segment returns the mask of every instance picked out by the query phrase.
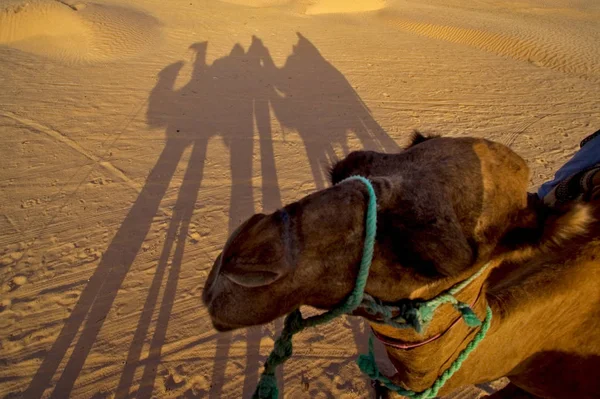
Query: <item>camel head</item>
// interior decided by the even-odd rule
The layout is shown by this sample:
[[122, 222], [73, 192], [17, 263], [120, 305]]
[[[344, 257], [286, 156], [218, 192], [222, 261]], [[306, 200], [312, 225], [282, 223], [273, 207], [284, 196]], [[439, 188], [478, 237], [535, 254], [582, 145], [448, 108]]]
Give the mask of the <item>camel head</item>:
[[386, 302], [423, 296], [423, 288], [451, 283], [491, 258], [504, 237], [518, 224], [528, 206], [527, 191], [529, 170], [523, 159], [505, 146], [482, 139], [433, 137], [427, 138], [417, 134], [408, 148], [400, 153], [388, 154], [365, 151], [354, 152], [331, 168], [332, 187], [316, 192], [269, 215], [257, 214], [241, 225], [231, 236], [213, 266], [204, 288], [203, 299], [216, 329], [222, 331], [266, 323], [303, 305], [326, 309], [331, 308], [344, 300], [354, 286], [363, 247], [367, 189], [360, 181], [339, 182], [352, 175], [362, 175], [371, 181], [377, 195], [378, 228], [374, 256], [365, 292]]

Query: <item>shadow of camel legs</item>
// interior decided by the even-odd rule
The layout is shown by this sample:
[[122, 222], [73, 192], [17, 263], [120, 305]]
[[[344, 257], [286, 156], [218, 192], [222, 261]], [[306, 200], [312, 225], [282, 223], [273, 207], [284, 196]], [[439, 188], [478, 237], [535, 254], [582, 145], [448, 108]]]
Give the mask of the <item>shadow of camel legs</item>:
[[[236, 44], [228, 56], [216, 59], [211, 66], [205, 64], [206, 41], [189, 46], [197, 53], [191, 80], [180, 89], [175, 89], [173, 84], [182, 64], [177, 62], [159, 72], [159, 81], [152, 94], [148, 114], [148, 121], [151, 126], [166, 127], [167, 137], [176, 139], [181, 134], [194, 144], [184, 180], [179, 192], [175, 210], [167, 233], [167, 237], [151, 287], [127, 357], [127, 362], [117, 389], [117, 398], [123, 398], [129, 395], [135, 372], [141, 365], [144, 369], [137, 397], [144, 398], [152, 395], [163, 346], [165, 342], [170, 314], [173, 308], [186, 238], [200, 187], [206, 154], [206, 145], [211, 136], [222, 136], [230, 151], [231, 190], [229, 228], [230, 233], [244, 219], [253, 214], [252, 163], [252, 93], [243, 93], [249, 86], [247, 80], [254, 77], [247, 73], [247, 59], [241, 46]], [[158, 308], [158, 318], [147, 359], [140, 360], [143, 345], [149, 330], [157, 303], [161, 285], [168, 268], [169, 256], [173, 256], [172, 264], [169, 271], [162, 303]], [[220, 336], [218, 344], [225, 364], [229, 352], [230, 338]], [[260, 337], [248, 336], [249, 356], [254, 348], [260, 344]], [[219, 381], [219, 373], [225, 369], [215, 364], [215, 380]]]
[[[269, 105], [268, 96], [263, 99], [259, 98], [254, 101], [254, 113], [257, 130], [259, 135], [261, 168], [262, 174], [262, 185], [261, 189], [262, 193], [263, 212], [272, 212], [283, 207], [275, 160], [275, 153], [273, 143], [271, 124], [271, 115]], [[280, 396], [284, 397], [284, 389], [283, 374], [284, 367], [282, 364], [276, 372]], [[280, 318], [274, 322], [275, 326], [275, 336], [278, 336], [283, 328], [283, 320]], [[259, 355], [254, 363], [257, 368], [262, 372], [263, 364], [257, 365]], [[251, 380], [258, 382], [258, 375]], [[251, 389], [254, 390], [255, 386]]]
[[[256, 99], [254, 103], [254, 115], [260, 143], [260, 155], [262, 178], [262, 197], [263, 207], [262, 212], [273, 212], [283, 206], [277, 177], [271, 125], [271, 118], [268, 100]], [[245, 375], [242, 394], [242, 398], [251, 398], [258, 382], [259, 376], [263, 366], [260, 355], [260, 342], [264, 334], [264, 330], [261, 326], [247, 329], [247, 350]], [[283, 366], [277, 372], [280, 396], [283, 397], [284, 392], [283, 377]], [[282, 320], [278, 318], [275, 322], [275, 334], [278, 335], [283, 326]]]
[[209, 398], [214, 399], [220, 399], [221, 397], [222, 390], [225, 380], [225, 373], [227, 364], [228, 356], [232, 338], [232, 333], [230, 332], [219, 334], [216, 343], [216, 351], [213, 364], [213, 371], [211, 377], [211, 382], [209, 394]]
[[[136, 369], [140, 366], [144, 366], [144, 371], [137, 397], [141, 398], [150, 397], [158, 364], [168, 325], [168, 321], [176, 294], [177, 283], [183, 255], [184, 248], [189, 226], [202, 180], [207, 147], [207, 141], [198, 140], [194, 143], [182, 185], [181, 185], [167, 234], [166, 239], [135, 333], [128, 354], [126, 364], [117, 388], [116, 398], [124, 398], [128, 396]], [[154, 334], [150, 347], [148, 358], [144, 362], [140, 360], [142, 349], [151, 324], [152, 317], [155, 310], [164, 275], [168, 266], [168, 261], [175, 244], [175, 251], [169, 272]]]
[[[148, 358], [143, 363], [144, 370], [137, 395], [138, 399], [151, 397], [162, 350], [166, 337], [168, 323], [176, 293], [177, 284], [188, 230], [200, 187], [206, 155], [206, 141], [197, 139], [194, 145], [187, 170], [178, 197], [173, 216], [154, 279], [144, 309], [148, 314], [141, 319], [135, 334], [135, 338], [128, 355], [128, 363], [119, 383], [118, 393], [119, 397], [127, 397], [139, 360], [143, 344], [149, 328], [152, 314], [156, 305], [161, 283], [166, 269], [168, 260], [174, 245], [175, 251], [158, 317], [157, 324], [150, 346]], [[252, 174], [252, 142], [242, 139], [230, 142], [230, 162], [232, 181], [229, 225], [230, 232], [238, 225], [241, 220], [248, 217], [253, 213], [253, 196], [251, 180]], [[262, 334], [249, 334], [247, 338], [249, 357], [254, 355], [252, 351], [259, 346]], [[224, 358], [228, 355], [230, 342], [226, 342], [222, 347], [225, 351]]]
[[[255, 120], [259, 137], [262, 180], [262, 197], [263, 207], [262, 212], [271, 212], [283, 206], [277, 177], [271, 127], [271, 117], [269, 108], [268, 93], [264, 91], [269, 77], [264, 74], [257, 51], [261, 51], [262, 43], [258, 38], [253, 37], [252, 44], [248, 50], [247, 55], [246, 71], [253, 81], [250, 84], [254, 91], [249, 93], [251, 100], [251, 114], [254, 119], [249, 120], [250, 127]], [[250, 398], [254, 392], [262, 366], [260, 354], [260, 342], [265, 333], [264, 326], [246, 329], [246, 360], [242, 393], [242, 398]], [[251, 184], [240, 185], [239, 182], [250, 181], [252, 176], [250, 167], [246, 168], [241, 168], [234, 166], [241, 163], [251, 166], [252, 151], [246, 152], [239, 148], [240, 142], [231, 141], [231, 153], [239, 154], [234, 159], [232, 155], [232, 198], [252, 199]], [[233, 337], [232, 333], [223, 333], [217, 337], [215, 358], [211, 380], [210, 398], [220, 398], [222, 394], [230, 346]], [[244, 220], [254, 213], [253, 207], [241, 208], [232, 204], [230, 215], [229, 234]], [[282, 370], [278, 370], [280, 392], [283, 392]], [[282, 320], [275, 322], [276, 335], [282, 329]], [[245, 192], [248, 188], [251, 192]], [[248, 205], [253, 202], [247, 201]]]
[[[256, 56], [246, 57], [238, 44], [231, 55], [218, 60], [210, 67], [205, 64], [202, 53], [206, 47], [205, 42], [197, 45], [199, 54], [194, 67], [194, 78], [181, 89], [174, 90], [174, 82], [183, 63], [175, 63], [161, 71], [148, 116], [150, 126], [166, 128], [168, 140], [144, 186], [112, 240], [55, 341], [45, 357], [24, 394], [24, 398], [40, 398], [49, 386], [69, 348], [74, 348], [51, 396], [56, 399], [69, 397], [122, 284], [145, 239], [185, 149], [193, 142], [192, 153], [179, 194], [162, 253], [138, 323], [117, 390], [117, 398], [128, 397], [137, 367], [144, 366], [138, 397], [151, 396], [176, 292], [186, 237], [202, 178], [208, 139], [216, 135], [223, 135], [230, 148], [232, 185], [229, 224], [229, 233], [244, 219], [253, 214], [252, 171], [253, 116], [259, 133], [262, 179], [263, 211], [270, 212], [282, 206], [277, 177], [272, 137], [270, 107], [272, 99], [271, 72], [261, 66], [253, 71], [246, 68]], [[372, 118], [354, 91], [339, 72], [322, 58], [315, 48], [297, 52], [298, 67], [285, 72], [301, 81], [285, 90], [301, 100], [295, 104], [283, 102], [278, 107], [292, 112], [287, 124], [299, 132], [304, 143], [316, 186], [320, 189], [327, 185], [322, 163], [334, 158], [332, 144], [346, 145], [341, 132], [352, 129], [364, 144], [370, 140], [385, 147], [395, 144]], [[247, 332], [247, 353], [243, 395], [247, 397], [253, 392], [262, 366], [259, 350], [264, 329], [252, 329]], [[232, 334], [220, 334], [217, 343], [210, 398], [219, 398], [222, 393]], [[326, 125], [303, 125], [302, 121], [315, 120], [313, 104], [319, 104], [328, 94], [337, 96], [331, 104], [344, 104], [339, 108], [320, 110], [321, 114], [335, 126], [342, 126], [337, 133], [330, 136]], [[165, 274], [166, 284], [148, 359], [140, 361], [143, 344], [148, 334]], [[366, 335], [359, 321], [351, 318], [350, 323], [358, 349], [365, 347]], [[302, 82], [302, 77], [309, 79], [316, 74], [307, 74], [304, 66], [310, 66], [324, 78], [318, 91], [307, 92], [307, 85], [315, 87], [314, 81]], [[308, 147], [315, 141], [325, 144], [323, 148], [309, 151]], [[180, 129], [191, 138], [185, 140], [174, 138]], [[236, 117], [233, 128], [226, 114], [230, 112]], [[167, 262], [174, 248], [173, 262], [169, 270]], [[355, 116], [349, 123], [344, 116], [348, 113]], [[258, 75], [261, 89], [252, 82]], [[282, 329], [280, 319], [275, 329]], [[225, 103], [216, 102], [215, 98], [221, 98]], [[198, 130], [198, 124], [208, 128]], [[81, 334], [73, 346], [79, 330]]]
[[207, 141], [195, 141], [186, 172], [180, 190], [170, 226], [167, 235], [167, 239], [160, 258], [159, 265], [165, 270], [173, 244], [175, 248], [172, 262], [164, 292], [153, 337], [150, 346], [149, 354], [144, 369], [137, 398], [150, 398], [153, 390], [157, 369], [161, 359], [162, 347], [165, 341], [169, 321], [176, 295], [178, 281], [184, 253], [185, 244], [203, 175], [204, 162], [206, 155]]
[[[232, 200], [237, 199], [236, 204], [232, 203], [230, 214], [229, 235], [245, 219], [254, 214], [251, 179], [252, 175], [252, 147], [239, 142], [231, 142]], [[259, 370], [262, 366], [260, 360], [260, 342], [264, 334], [264, 327], [246, 328], [246, 360], [242, 398], [251, 398], [258, 381]], [[217, 348], [212, 377], [211, 389], [209, 393], [209, 398], [220, 398], [222, 394], [222, 388], [225, 381], [225, 374], [232, 337], [231, 333], [219, 334], [216, 344]], [[262, 179], [263, 185], [267, 182], [276, 182], [270, 193], [263, 192], [263, 205], [276, 202], [275, 209], [282, 206], [275, 172], [274, 155], [272, 151], [272, 142], [270, 138], [267, 146], [271, 145], [271, 151], [263, 149], [261, 140], [261, 166], [263, 175]], [[268, 131], [270, 137], [270, 118], [267, 113], [267, 117], [256, 115], [259, 132]], [[258, 111], [255, 106], [254, 112]]]
[[[230, 157], [232, 178], [230, 215], [228, 235], [232, 233], [242, 221], [251, 216], [254, 212], [252, 182], [252, 146], [241, 140], [231, 142], [230, 145], [231, 157]], [[232, 337], [230, 332], [219, 336], [216, 343], [217, 348], [213, 370], [211, 389], [209, 393], [209, 397], [218, 399], [221, 395]], [[244, 391], [246, 391], [251, 379], [257, 379], [259, 363], [259, 349], [263, 333], [262, 328], [246, 329], [246, 343], [247, 349]]]
[[83, 323], [84, 327], [73, 352], [52, 394], [53, 398], [65, 398], [69, 397], [74, 384], [93, 345], [121, 285], [142, 245], [183, 152], [186, 146], [181, 143], [172, 143], [163, 150], [156, 164], [149, 174], [147, 181], [104, 254], [60, 332], [58, 337], [46, 355], [24, 394], [24, 398], [40, 398], [48, 387], [59, 366]]

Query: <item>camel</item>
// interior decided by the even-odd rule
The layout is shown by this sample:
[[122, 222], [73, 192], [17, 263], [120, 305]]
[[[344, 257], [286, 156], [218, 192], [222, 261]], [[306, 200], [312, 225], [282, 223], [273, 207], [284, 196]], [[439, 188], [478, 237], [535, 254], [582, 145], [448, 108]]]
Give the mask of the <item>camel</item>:
[[[548, 208], [534, 195], [527, 193], [530, 172], [524, 160], [506, 146], [480, 138], [426, 137], [417, 133], [409, 146], [399, 153], [389, 154], [367, 151], [353, 152], [330, 169], [332, 187], [320, 190], [271, 214], [256, 214], [236, 229], [214, 263], [202, 295], [215, 329], [225, 331], [267, 323], [304, 305], [327, 310], [344, 301], [354, 287], [364, 239], [367, 188], [359, 181], [339, 182], [355, 174], [370, 180], [377, 195], [377, 236], [365, 293], [387, 304], [409, 299], [428, 300], [472, 276], [486, 264], [486, 269], [456, 296], [458, 300], [468, 303], [481, 320], [490, 306], [493, 316], [486, 337], [438, 393], [443, 396], [461, 387], [508, 377], [510, 383], [490, 398], [600, 398], [600, 208], [596, 202], [574, 202], [558, 209]], [[367, 319], [376, 337], [382, 341], [397, 373], [389, 378], [399, 386], [418, 392], [428, 388], [468, 344], [478, 329], [467, 326], [449, 303], [439, 307], [426, 330], [400, 329], [378, 323], [377, 317], [358, 309], [354, 315]]]

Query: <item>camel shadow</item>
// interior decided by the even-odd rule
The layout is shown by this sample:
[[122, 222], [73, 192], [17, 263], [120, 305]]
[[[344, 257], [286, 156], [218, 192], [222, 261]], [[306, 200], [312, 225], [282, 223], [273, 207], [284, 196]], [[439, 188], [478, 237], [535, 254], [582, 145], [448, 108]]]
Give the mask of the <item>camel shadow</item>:
[[[229, 149], [231, 182], [229, 233], [244, 219], [255, 213], [252, 180], [253, 154], [256, 126], [261, 164], [263, 212], [270, 212], [282, 206], [275, 159], [271, 108], [282, 126], [297, 132], [303, 142], [317, 188], [324, 188], [326, 184], [325, 168], [334, 160], [333, 146], [341, 146], [347, 154], [349, 133], [356, 134], [364, 148], [392, 152], [399, 149], [372, 117], [368, 109], [342, 74], [324, 58], [312, 43], [299, 34], [298, 43], [283, 67], [278, 68], [260, 39], [254, 37], [247, 52], [237, 43], [229, 54], [208, 65], [206, 61], [207, 42], [196, 43], [190, 47], [195, 53], [191, 78], [183, 87], [175, 90], [175, 83], [185, 63], [177, 61], [159, 72], [157, 82], [150, 94], [146, 117], [149, 127], [166, 130], [165, 144], [142, 189], [108, 247], [55, 341], [42, 362], [24, 394], [26, 398], [42, 398], [71, 346], [78, 348], [69, 357], [52, 391], [51, 398], [70, 398], [72, 390], [121, 286], [139, 252], [185, 152], [190, 152], [162, 249], [116, 390], [116, 398], [130, 397], [136, 369], [144, 368], [136, 397], [151, 398], [175, 299], [186, 241], [203, 180], [209, 139], [218, 136]], [[263, 328], [247, 329], [246, 366], [242, 397], [250, 397], [258, 380], [262, 360], [259, 351]], [[232, 334], [221, 334], [217, 339], [209, 398], [221, 398]], [[357, 320], [350, 320], [357, 349], [366, 350], [366, 332]], [[153, 323], [155, 328], [150, 342], [149, 354], [142, 359], [142, 348]], [[275, 329], [281, 330], [281, 321], [277, 321]], [[162, 288], [163, 294], [159, 305], [159, 294]]]
[[277, 68], [269, 56], [263, 58], [264, 68], [271, 80], [274, 89], [270, 94], [270, 100], [276, 117], [283, 127], [297, 131], [304, 145], [316, 187], [320, 190], [328, 184], [328, 167], [336, 161], [334, 147], [340, 147], [345, 156], [349, 151], [349, 134], [357, 137], [363, 149], [391, 152], [397, 152], [401, 149], [385, 132], [373, 118], [370, 111], [341, 72], [323, 57], [314, 44], [298, 32], [298, 41], [282, 68]]

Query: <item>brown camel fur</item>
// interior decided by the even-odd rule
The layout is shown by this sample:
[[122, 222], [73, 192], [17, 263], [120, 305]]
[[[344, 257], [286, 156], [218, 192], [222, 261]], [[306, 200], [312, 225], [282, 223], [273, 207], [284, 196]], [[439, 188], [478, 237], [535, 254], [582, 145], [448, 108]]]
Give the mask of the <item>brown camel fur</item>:
[[[490, 268], [458, 295], [458, 299], [470, 304], [482, 320], [488, 304], [493, 310], [492, 325], [485, 339], [439, 393], [444, 395], [462, 386], [486, 382], [507, 376], [512, 383], [493, 398], [600, 398], [600, 222], [600, 207], [595, 203], [578, 203], [561, 210], [545, 208], [535, 196], [527, 196], [529, 171], [523, 159], [503, 145], [482, 139], [433, 137], [427, 138], [417, 134], [408, 149], [395, 155], [363, 151], [352, 153], [332, 168], [331, 177], [333, 185], [353, 174], [370, 178], [378, 197], [378, 229], [374, 256], [365, 292], [387, 303], [407, 299], [429, 299], [470, 276], [490, 261]], [[223, 331], [270, 322], [304, 304], [326, 310], [341, 302], [353, 288], [362, 252], [367, 189], [359, 181], [349, 181], [314, 193], [270, 215], [255, 215], [233, 233], [210, 273], [202, 296], [217, 330]], [[477, 331], [460, 322], [452, 324], [459, 316], [450, 304], [442, 305], [424, 334], [371, 323], [371, 327], [380, 335], [396, 342], [415, 343], [441, 333], [435, 341], [409, 350], [386, 347], [389, 358], [398, 370], [393, 381], [416, 392], [426, 389], [446, 369]], [[369, 320], [372, 316], [355, 312]]]

